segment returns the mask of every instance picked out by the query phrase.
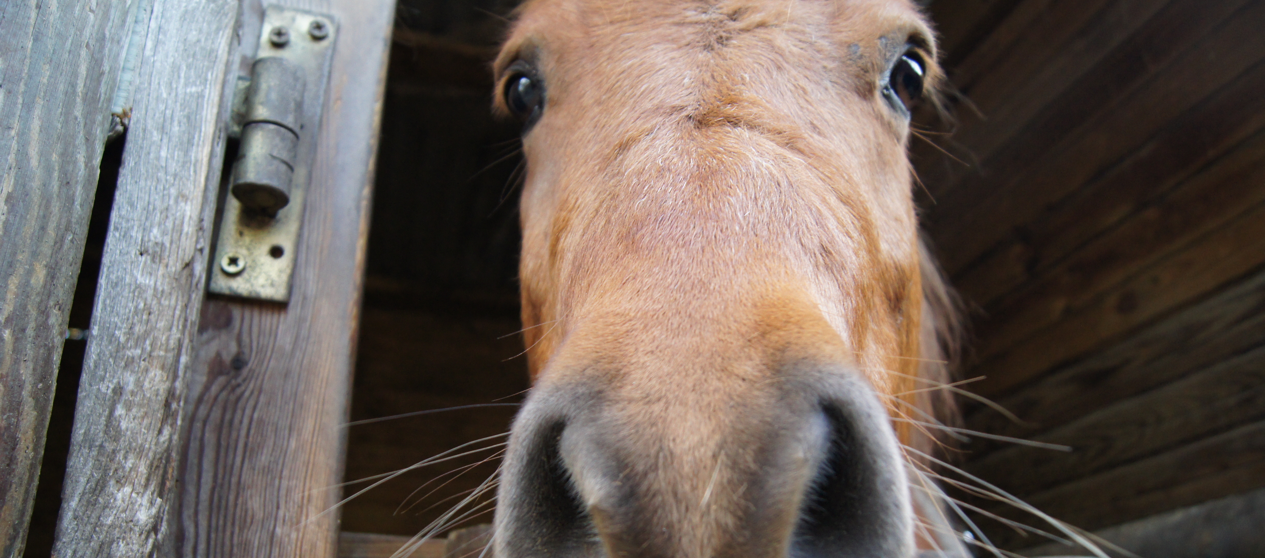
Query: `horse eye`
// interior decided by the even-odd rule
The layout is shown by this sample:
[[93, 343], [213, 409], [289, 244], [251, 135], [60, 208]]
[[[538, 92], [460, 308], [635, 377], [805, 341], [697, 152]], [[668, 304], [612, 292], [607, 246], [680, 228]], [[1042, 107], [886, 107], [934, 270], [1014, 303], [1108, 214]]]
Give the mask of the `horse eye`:
[[892, 68], [887, 77], [887, 83], [884, 88], [884, 94], [893, 105], [908, 117], [915, 103], [920, 99], [924, 89], [925, 71], [925, 64], [917, 53], [910, 51], [903, 55]]
[[505, 102], [511, 113], [525, 121], [524, 129], [528, 128], [539, 117], [542, 110], [544, 101], [543, 88], [539, 81], [526, 73], [516, 73], [507, 80], [504, 95]]

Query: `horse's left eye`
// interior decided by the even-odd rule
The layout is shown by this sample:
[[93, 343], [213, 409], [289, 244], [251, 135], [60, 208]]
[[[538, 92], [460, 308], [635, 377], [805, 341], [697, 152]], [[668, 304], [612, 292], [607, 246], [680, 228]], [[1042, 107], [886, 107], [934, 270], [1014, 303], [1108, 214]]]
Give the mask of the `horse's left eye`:
[[504, 93], [504, 100], [511, 113], [524, 121], [524, 133], [539, 118], [543, 110], [544, 98], [543, 84], [530, 73], [523, 71], [512, 74], [506, 82]]
[[926, 68], [920, 56], [914, 50], [902, 55], [893, 66], [889, 72], [883, 89], [885, 97], [896, 109], [908, 117], [916, 101], [921, 98], [923, 92]]

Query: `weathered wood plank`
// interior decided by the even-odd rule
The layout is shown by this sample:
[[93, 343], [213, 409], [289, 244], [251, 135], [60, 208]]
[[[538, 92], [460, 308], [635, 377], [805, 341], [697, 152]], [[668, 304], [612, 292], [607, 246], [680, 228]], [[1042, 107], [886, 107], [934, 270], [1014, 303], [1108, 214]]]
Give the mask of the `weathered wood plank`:
[[229, 58], [237, 10], [234, 0], [156, 1], [150, 14], [126, 151], [115, 197], [94, 310], [92, 329], [83, 370], [55, 550], [60, 557], [148, 556], [169, 554], [171, 505], [178, 497], [176, 477], [180, 446], [178, 438], [185, 372], [203, 292], [207, 251], [224, 148]]
[[0, 557], [22, 556], [35, 493], [67, 321], [80, 264], [110, 116], [109, 111], [121, 68], [130, 2], [96, 3], [75, 0], [50, 5], [36, 0], [13, 0], [0, 4]]
[[[992, 44], [994, 52], [983, 52], [964, 62], [958, 72], [971, 81], [958, 84], [987, 120], [972, 120], [968, 111], [955, 138], [969, 145], [976, 156], [986, 160], [1053, 101], [1080, 82], [1080, 78], [1092, 76], [1098, 64], [1118, 56], [1117, 48], [1129, 49], [1128, 42], [1137, 36], [1146, 36], [1147, 31], [1173, 12], [1169, 5], [1191, 4], [1188, 0], [1135, 0], [1131, 2], [1106, 2], [1098, 0], [1085, 3], [1041, 2], [1027, 3], [1016, 11], [1015, 19], [1026, 15], [1027, 29], [1002, 51], [1000, 40]], [[1218, 14], [1223, 18], [1233, 10], [1224, 8], [1208, 16], [1213, 22]], [[992, 61], [985, 54], [996, 56]]]
[[[184, 429], [187, 442], [178, 482], [182, 489], [178, 556], [333, 557], [337, 550], [338, 503], [343, 469], [352, 363], [354, 358], [370, 194], [394, 1], [315, 0], [284, 4], [332, 15], [338, 23], [332, 71], [304, 215], [304, 226], [296, 253], [296, 276], [289, 304], [284, 306], [217, 298], [205, 301], [190, 370]], [[250, 2], [245, 9], [260, 11], [259, 2]]]
[[[1265, 189], [1257, 186], [1265, 181], [1265, 139], [1264, 135], [1150, 203], [1125, 221], [1074, 252], [1062, 263], [1041, 276], [1027, 281], [1022, 290], [996, 302], [990, 309], [990, 315], [976, 324], [980, 342], [976, 346], [978, 359], [986, 359], [1020, 342], [1088, 304], [1101, 294], [1156, 261], [1220, 226], [1265, 200]], [[1256, 103], [1258, 116], [1241, 118], [1265, 127], [1265, 98]], [[1251, 82], [1265, 88], [1265, 63]], [[1260, 99], [1259, 91], [1244, 90], [1244, 94]], [[1142, 184], [1162, 182], [1158, 179]]]
[[[1177, 186], [1189, 185], [1187, 179], [1230, 151], [1229, 157], [1241, 164], [1249, 164], [1265, 156], [1265, 138], [1259, 131], [1264, 122], [1265, 103], [1259, 94], [1265, 74], [1265, 64], [1258, 63], [1257, 67], [1238, 77], [1232, 84], [1195, 108], [1172, 121], [1122, 162], [1089, 182], [1072, 196], [1021, 227], [1023, 233], [1009, 238], [955, 278], [955, 286], [974, 303], [995, 311], [1035, 288], [1030, 283], [1053, 273], [1056, 266], [1073, 267], [1077, 264], [1066, 263], [1068, 257], [1098, 236], [1129, 219], [1143, 218]], [[1241, 184], [1237, 189], [1243, 190], [1251, 186]]]
[[[490, 526], [486, 524], [482, 524], [455, 531], [446, 539], [432, 539], [421, 543], [408, 555], [412, 558], [474, 558], [482, 555], [486, 544]], [[339, 536], [339, 542], [337, 558], [391, 558], [401, 549], [414, 542], [410, 537], [354, 532], [341, 532]]]
[[1094, 411], [1079, 419], [1035, 437], [1036, 441], [1071, 446], [1074, 451], [1063, 453], [1024, 446], [1013, 446], [965, 464], [967, 470], [1014, 494], [1021, 496], [1102, 471], [1148, 455], [1159, 454], [1171, 448], [1245, 424], [1265, 418], [1265, 350], [1264, 346], [1150, 392]]
[[[337, 558], [392, 558], [396, 552], [410, 542], [410, 537], [354, 532], [342, 532], [339, 536]], [[441, 539], [435, 539], [422, 544], [411, 556], [411, 558], [444, 558], [446, 541]]]
[[985, 397], [998, 397], [1034, 380], [1054, 367], [1118, 340], [1126, 333], [1202, 298], [1265, 264], [1265, 205], [1257, 205], [1223, 227], [1208, 233], [1100, 295], [1082, 308], [1067, 313], [1059, 320], [1013, 347], [970, 369], [967, 374], [986, 377], [972, 386]]
[[[998, 402], [1027, 422], [1018, 424], [991, 410], [982, 409], [966, 417], [966, 427], [988, 433], [1026, 438], [1074, 420], [1117, 402], [1177, 380], [1195, 370], [1206, 368], [1265, 344], [1265, 272], [1257, 274], [1155, 324], [1136, 335], [1100, 353], [1058, 371]], [[978, 459], [999, 448], [1008, 446], [976, 438], [965, 447], [969, 459]]]
[[[1132, 552], [1132, 556], [1108, 550], [1113, 558], [1140, 556], [1148, 558], [1240, 558], [1258, 555], [1265, 546], [1265, 532], [1260, 528], [1265, 522], [1265, 489], [1231, 496], [1101, 530], [1094, 534], [1119, 547]], [[1060, 556], [1078, 550], [1060, 545], [1049, 545], [1031, 549], [1023, 549], [1019, 554], [1030, 557]]]
[[[1083, 529], [1093, 530], [1170, 510], [1265, 487], [1265, 422], [1256, 422], [1178, 449], [1026, 497], [1027, 502], [1051, 515]], [[1010, 548], [1031, 546], [1034, 540], [1022, 538], [1011, 529], [999, 529], [990, 535], [995, 543]], [[1017, 518], [1023, 515], [1006, 508], [989, 508], [1005, 517]]]
[[[960, 61], [948, 60], [951, 81], [970, 101], [970, 108], [956, 111], [956, 132], [950, 140], [960, 147], [959, 158], [976, 162], [988, 159], [999, 144], [996, 138], [1025, 124], [1124, 41], [1156, 12], [1171, 2], [1165, 0], [1056, 2], [1045, 0], [1029, 0], [1020, 3], [996, 26], [970, 55]], [[942, 197], [964, 179], [978, 177], [979, 170], [970, 170], [959, 164], [926, 166], [919, 170], [932, 198]], [[935, 162], [940, 158], [923, 146], [917, 155]]]
[[946, 60], [951, 64], [961, 60], [972, 54], [975, 49], [1016, 6], [1024, 4], [1018, 0], [943, 0], [930, 3], [926, 10], [934, 21], [941, 49]]
[[[984, 171], [939, 197], [935, 209], [928, 214], [928, 230], [940, 244], [943, 265], [954, 275], [1013, 230], [1143, 143], [1166, 122], [1217, 89], [1212, 84], [1176, 79], [1187, 71], [1202, 75], [1212, 83], [1224, 83], [1258, 60], [1261, 48], [1248, 48], [1254, 55], [1244, 57], [1244, 44], [1218, 41], [1231, 33], [1254, 45], [1262, 39], [1243, 29], [1256, 29], [1265, 19], [1260, 4], [1252, 4], [1235, 14], [1236, 0], [1206, 4], [1181, 0], [1167, 7], [1062, 93], [1058, 101], [1041, 107], [1031, 120], [1004, 113], [989, 114], [989, 123], [1000, 131], [976, 140], [957, 138], [985, 158]], [[1209, 63], [1205, 49], [1231, 50], [1215, 63]], [[982, 141], [999, 146], [994, 155], [981, 154]], [[1169, 67], [1176, 61], [1181, 69], [1172, 77], [1155, 69]]]

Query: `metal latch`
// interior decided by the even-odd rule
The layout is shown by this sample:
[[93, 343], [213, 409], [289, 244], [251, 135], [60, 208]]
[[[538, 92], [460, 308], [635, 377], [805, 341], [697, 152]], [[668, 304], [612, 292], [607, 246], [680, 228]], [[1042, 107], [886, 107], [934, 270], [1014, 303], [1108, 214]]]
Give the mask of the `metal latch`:
[[331, 16], [269, 5], [265, 11], [258, 52], [248, 81], [239, 81], [230, 133], [241, 137], [220, 225], [209, 290], [214, 293], [281, 302], [289, 301], [303, 210], [321, 117], [335, 37], [335, 23]]

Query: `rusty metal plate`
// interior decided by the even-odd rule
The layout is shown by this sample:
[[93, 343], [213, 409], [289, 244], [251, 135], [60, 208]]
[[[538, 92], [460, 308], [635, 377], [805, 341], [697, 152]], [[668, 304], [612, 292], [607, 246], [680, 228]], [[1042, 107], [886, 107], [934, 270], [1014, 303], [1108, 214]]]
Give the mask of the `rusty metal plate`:
[[[218, 233], [216, 251], [213, 256], [209, 291], [217, 294], [279, 302], [289, 302], [304, 206], [320, 123], [331, 60], [337, 35], [337, 24], [331, 16], [269, 5], [265, 10], [257, 58], [275, 56], [285, 58], [302, 69], [305, 82], [304, 91], [300, 137], [290, 187], [290, 202], [271, 216], [244, 210], [241, 203], [231, 195], [227, 196]], [[235, 113], [240, 113], [241, 107], [235, 107]]]

